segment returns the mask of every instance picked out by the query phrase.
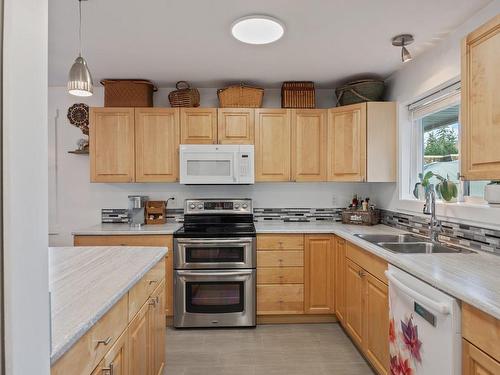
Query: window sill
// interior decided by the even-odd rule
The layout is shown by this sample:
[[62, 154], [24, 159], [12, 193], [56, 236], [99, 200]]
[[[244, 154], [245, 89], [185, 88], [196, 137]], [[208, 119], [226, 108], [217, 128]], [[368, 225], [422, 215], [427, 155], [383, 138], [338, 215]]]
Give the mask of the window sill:
[[[500, 205], [495, 206], [484, 203], [479, 203], [476, 201], [467, 202], [445, 203], [439, 200], [436, 204], [437, 215], [441, 219], [464, 224], [477, 225], [498, 230], [500, 223]], [[424, 201], [413, 199], [400, 199], [397, 206], [398, 210], [405, 211], [418, 216], [427, 216], [422, 213]]]

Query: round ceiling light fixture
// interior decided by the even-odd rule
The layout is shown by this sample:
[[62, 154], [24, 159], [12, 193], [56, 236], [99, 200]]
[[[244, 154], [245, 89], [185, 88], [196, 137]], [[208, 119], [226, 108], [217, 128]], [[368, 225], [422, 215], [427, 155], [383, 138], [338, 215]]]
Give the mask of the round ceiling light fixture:
[[283, 23], [277, 19], [269, 16], [261, 15], [251, 15], [239, 19], [234, 22], [231, 27], [231, 32], [234, 38], [244, 43], [251, 44], [267, 44], [272, 43], [280, 39], [284, 35], [285, 27]]

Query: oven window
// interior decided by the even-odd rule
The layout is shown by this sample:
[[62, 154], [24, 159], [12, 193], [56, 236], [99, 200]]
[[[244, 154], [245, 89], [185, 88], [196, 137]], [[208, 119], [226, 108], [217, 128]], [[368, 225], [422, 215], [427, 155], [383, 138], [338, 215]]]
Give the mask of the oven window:
[[216, 176], [231, 177], [231, 160], [187, 160], [187, 172], [188, 176]]
[[186, 282], [186, 311], [192, 313], [223, 313], [244, 312], [244, 282]]
[[194, 247], [189, 247], [185, 249], [186, 257], [186, 262], [191, 263], [204, 263], [237, 262], [244, 262], [244, 247], [222, 247], [218, 248]]

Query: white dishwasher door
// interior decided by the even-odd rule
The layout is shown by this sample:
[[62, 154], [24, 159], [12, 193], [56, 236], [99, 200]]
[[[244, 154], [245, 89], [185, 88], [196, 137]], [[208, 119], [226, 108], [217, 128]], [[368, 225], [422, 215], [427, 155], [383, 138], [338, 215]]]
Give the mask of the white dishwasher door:
[[390, 329], [389, 334], [390, 356], [390, 373], [396, 375], [461, 375], [461, 322], [460, 307], [454, 298], [436, 289], [430, 285], [389, 264], [386, 274], [389, 282], [389, 309]]

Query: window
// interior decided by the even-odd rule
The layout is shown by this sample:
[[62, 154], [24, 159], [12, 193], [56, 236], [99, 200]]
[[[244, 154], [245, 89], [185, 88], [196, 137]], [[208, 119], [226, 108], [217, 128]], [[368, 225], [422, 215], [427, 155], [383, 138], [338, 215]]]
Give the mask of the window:
[[483, 201], [484, 193], [484, 186], [490, 181], [477, 181], [460, 183], [460, 154], [459, 150], [460, 138], [460, 84], [456, 83], [424, 99], [409, 106], [409, 111], [411, 118], [412, 133], [411, 146], [410, 189], [413, 196], [422, 199], [423, 189], [418, 187], [418, 183], [422, 182], [423, 177], [430, 172], [434, 173], [429, 180], [435, 187], [440, 181], [440, 177], [450, 180], [459, 187], [458, 197], [463, 196], [465, 200]]

